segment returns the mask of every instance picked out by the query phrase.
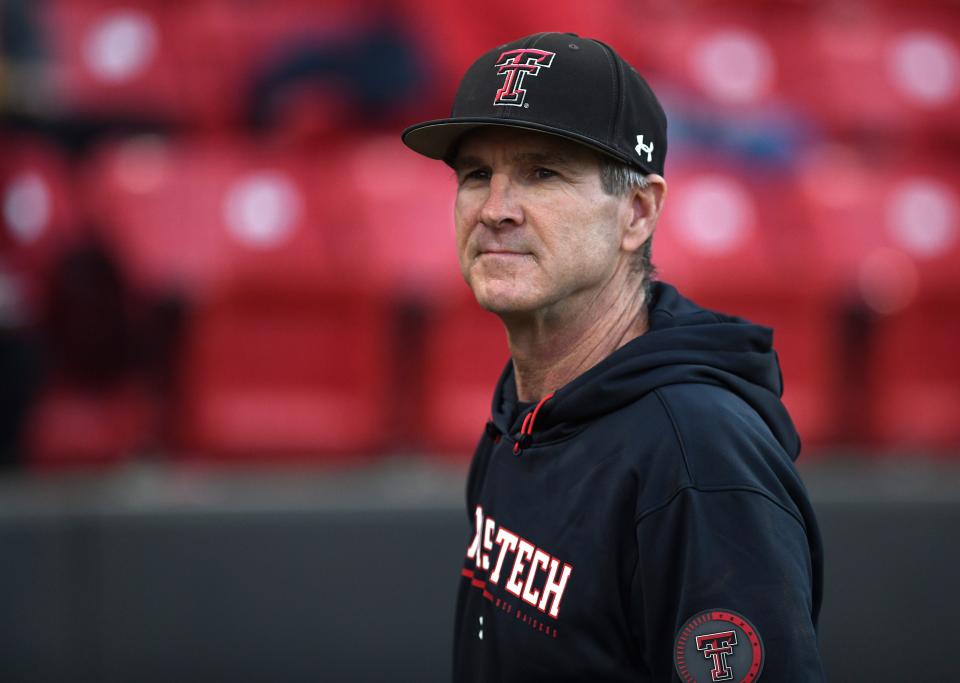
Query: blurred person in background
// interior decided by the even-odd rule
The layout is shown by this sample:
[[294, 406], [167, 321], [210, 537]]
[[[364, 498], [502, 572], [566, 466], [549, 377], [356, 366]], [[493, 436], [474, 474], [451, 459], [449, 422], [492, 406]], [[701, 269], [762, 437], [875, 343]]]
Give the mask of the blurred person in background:
[[[25, 330], [21, 283], [12, 265], [7, 262], [6, 246], [0, 238], [0, 466], [14, 465], [20, 462], [25, 417], [34, 396], [39, 375], [39, 356], [34, 337]], [[27, 0], [0, 0], [0, 115], [34, 109], [32, 103], [42, 92], [43, 51], [35, 16], [36, 4]]]
[[665, 198], [666, 116], [646, 81], [607, 45], [571, 34], [540, 33], [495, 48], [474, 62], [461, 82], [450, 118], [416, 124], [402, 133], [410, 149], [453, 166], [456, 173], [455, 223], [461, 272], [481, 306], [502, 318], [512, 356], [495, 389], [490, 420], [474, 454], [467, 486], [467, 508], [474, 528], [462, 572], [455, 622], [454, 679], [458, 681], [614, 680], [619, 681], [822, 681], [816, 630], [822, 591], [822, 552], [817, 522], [793, 461], [799, 455], [800, 441], [780, 398], [783, 387], [770, 329], [699, 307], [668, 284], [652, 280], [651, 241]]
[[21, 462], [22, 445], [26, 415], [35, 395], [40, 375], [40, 355], [34, 334], [23, 326], [23, 316], [19, 299], [17, 279], [5, 270], [2, 258], [0, 258], [0, 468], [17, 465]]
[[[248, 89], [246, 116], [249, 124], [255, 131], [294, 126], [301, 120], [309, 120], [309, 126], [320, 134], [358, 125], [373, 125], [396, 120], [398, 114], [417, 102], [427, 81], [427, 70], [417, 54], [415, 40], [389, 12], [383, 12], [371, 21], [332, 38], [308, 34], [300, 38], [292, 37], [259, 66]], [[296, 121], [284, 120], [292, 116]]]
[[50, 92], [44, 42], [40, 23], [37, 16], [40, 4], [29, 0], [0, 0], [0, 113], [29, 114], [42, 113], [50, 103]]

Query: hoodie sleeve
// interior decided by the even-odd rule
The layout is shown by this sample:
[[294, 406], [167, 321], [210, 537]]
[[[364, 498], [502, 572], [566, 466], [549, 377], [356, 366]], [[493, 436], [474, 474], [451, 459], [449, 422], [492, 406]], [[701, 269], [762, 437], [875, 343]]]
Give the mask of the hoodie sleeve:
[[803, 521], [763, 492], [748, 487], [705, 489], [690, 486], [680, 489], [668, 502], [640, 516], [636, 524], [638, 559], [631, 586], [631, 625], [641, 654], [655, 681], [775, 681], [779, 683], [824, 681], [813, 620], [812, 567]]

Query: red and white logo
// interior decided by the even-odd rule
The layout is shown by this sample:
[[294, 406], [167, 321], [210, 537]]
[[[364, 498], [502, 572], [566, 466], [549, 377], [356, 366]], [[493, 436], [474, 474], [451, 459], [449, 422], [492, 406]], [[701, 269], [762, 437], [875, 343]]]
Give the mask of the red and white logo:
[[504, 83], [496, 93], [493, 105], [520, 106], [525, 106], [525, 99], [526, 91], [522, 86], [525, 75], [538, 76], [541, 68], [550, 68], [556, 53], [534, 49], [521, 49], [504, 51], [500, 56], [496, 65], [498, 74], [507, 76]]
[[762, 670], [764, 655], [763, 645], [758, 632], [749, 621], [737, 613], [726, 610], [709, 610], [692, 617], [678, 633], [674, 653], [675, 666], [680, 679], [686, 683], [712, 683], [728, 681], [735, 683], [752, 683], [758, 679]]
[[725, 681], [733, 679], [733, 670], [727, 666], [727, 656], [733, 654], [733, 647], [737, 645], [736, 631], [725, 631], [723, 632], [700, 635], [696, 636], [696, 644], [697, 650], [702, 651], [705, 657], [713, 659], [713, 667], [711, 675], [713, 681]]

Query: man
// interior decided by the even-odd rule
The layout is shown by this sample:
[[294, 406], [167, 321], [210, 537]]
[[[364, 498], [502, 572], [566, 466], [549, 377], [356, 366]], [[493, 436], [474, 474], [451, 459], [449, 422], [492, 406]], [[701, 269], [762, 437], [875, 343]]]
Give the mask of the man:
[[461, 83], [450, 118], [412, 126], [402, 136], [409, 148], [453, 166], [458, 182], [455, 216], [461, 270], [481, 306], [501, 317], [512, 356], [497, 384], [490, 421], [473, 458], [466, 495], [473, 529], [463, 569], [456, 616], [454, 677], [455, 681], [776, 681], [822, 681], [815, 631], [821, 596], [821, 550], [816, 520], [792, 461], [799, 453], [799, 439], [781, 402], [781, 379], [769, 329], [698, 307], [665, 283], [651, 282], [650, 244], [665, 199], [666, 116], [646, 82], [607, 45], [571, 34], [543, 33], [498, 47], [474, 62]]

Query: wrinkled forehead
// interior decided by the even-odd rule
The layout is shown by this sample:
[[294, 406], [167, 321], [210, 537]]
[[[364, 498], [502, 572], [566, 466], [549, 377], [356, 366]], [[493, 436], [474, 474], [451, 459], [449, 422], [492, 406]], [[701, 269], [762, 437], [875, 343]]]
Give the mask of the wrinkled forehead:
[[486, 126], [465, 134], [459, 141], [451, 163], [456, 168], [467, 160], [474, 162], [479, 160], [489, 163], [496, 159], [502, 159], [514, 162], [526, 161], [558, 164], [599, 166], [599, 153], [585, 146], [555, 135], [501, 126]]

